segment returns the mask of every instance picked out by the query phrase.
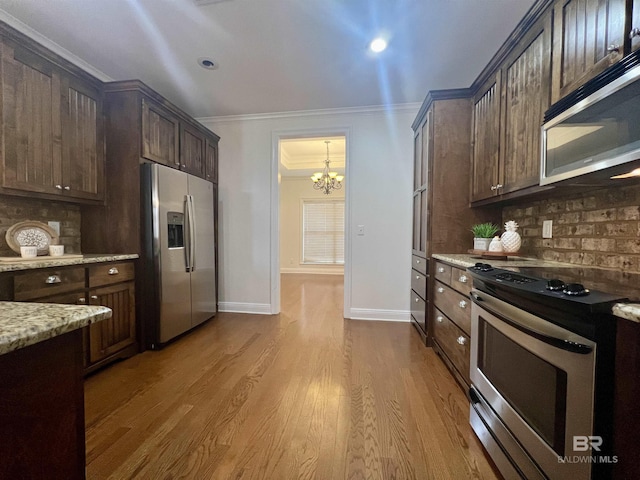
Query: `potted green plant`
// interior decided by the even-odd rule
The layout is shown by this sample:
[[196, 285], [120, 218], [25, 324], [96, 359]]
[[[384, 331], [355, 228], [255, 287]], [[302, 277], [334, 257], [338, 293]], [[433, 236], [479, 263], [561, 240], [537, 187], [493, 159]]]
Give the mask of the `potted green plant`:
[[474, 250], [488, 251], [491, 240], [498, 231], [499, 227], [492, 223], [483, 223], [474, 225], [471, 230], [474, 235]]

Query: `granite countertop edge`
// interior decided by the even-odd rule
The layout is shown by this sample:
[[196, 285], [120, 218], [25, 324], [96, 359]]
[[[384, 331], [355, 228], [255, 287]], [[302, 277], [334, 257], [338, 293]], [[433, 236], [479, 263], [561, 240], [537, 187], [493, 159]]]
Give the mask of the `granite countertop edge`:
[[[538, 267], [556, 267], [575, 268], [580, 266], [567, 263], [543, 260], [532, 258], [513, 256], [507, 260], [479, 259], [469, 254], [432, 254], [433, 258], [458, 267], [466, 268], [472, 266], [477, 262], [490, 263], [495, 266], [504, 266], [521, 267], [525, 266]], [[612, 308], [612, 314], [621, 318], [640, 323], [640, 304], [636, 303], [617, 303]]]
[[90, 324], [95, 323], [111, 318], [112, 310], [103, 306], [88, 306], [19, 302], [0, 302], [0, 355], [17, 350], [84, 327]]
[[0, 263], [0, 273], [6, 272], [45, 268], [65, 266], [89, 264], [98, 263], [120, 261], [140, 258], [138, 254], [86, 254], [78, 258], [67, 258], [43, 257], [42, 260], [22, 261], [20, 257], [16, 257], [15, 263]]

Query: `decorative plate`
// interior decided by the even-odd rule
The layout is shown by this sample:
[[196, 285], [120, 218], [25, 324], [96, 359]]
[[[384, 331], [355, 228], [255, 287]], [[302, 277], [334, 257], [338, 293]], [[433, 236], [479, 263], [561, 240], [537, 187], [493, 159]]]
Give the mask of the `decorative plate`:
[[38, 255], [48, 255], [48, 248], [50, 244], [58, 244], [59, 238], [56, 232], [46, 224], [36, 221], [27, 220], [15, 224], [8, 229], [6, 233], [6, 240], [9, 247], [15, 252], [20, 254], [20, 246], [36, 246], [38, 249]]

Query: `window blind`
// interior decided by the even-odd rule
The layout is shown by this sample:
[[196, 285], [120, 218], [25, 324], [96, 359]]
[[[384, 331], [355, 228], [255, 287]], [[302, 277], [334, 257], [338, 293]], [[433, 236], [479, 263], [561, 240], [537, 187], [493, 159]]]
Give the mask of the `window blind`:
[[303, 263], [316, 264], [344, 264], [344, 201], [326, 201], [303, 201]]

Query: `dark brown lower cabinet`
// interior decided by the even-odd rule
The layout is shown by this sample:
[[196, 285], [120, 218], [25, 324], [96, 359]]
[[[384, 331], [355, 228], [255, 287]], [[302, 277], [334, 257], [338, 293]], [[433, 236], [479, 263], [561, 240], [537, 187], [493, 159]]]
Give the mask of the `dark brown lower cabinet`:
[[52, 479], [85, 480], [85, 442], [84, 397], [82, 358], [82, 331], [76, 330], [0, 356], [0, 423], [2, 431], [0, 438], [0, 479]]
[[89, 373], [116, 360], [133, 356], [139, 351], [136, 333], [135, 295], [135, 269], [133, 261], [96, 264], [30, 270], [13, 274], [13, 296], [9, 296], [8, 300], [84, 305], [100, 305], [112, 308], [112, 318], [83, 328], [83, 364], [85, 373]]
[[102, 361], [115, 355], [128, 356], [137, 350], [136, 339], [135, 304], [135, 289], [134, 282], [130, 282], [89, 290], [89, 304], [106, 306], [113, 310], [112, 318], [89, 326], [89, 363], [93, 369], [98, 367]]

